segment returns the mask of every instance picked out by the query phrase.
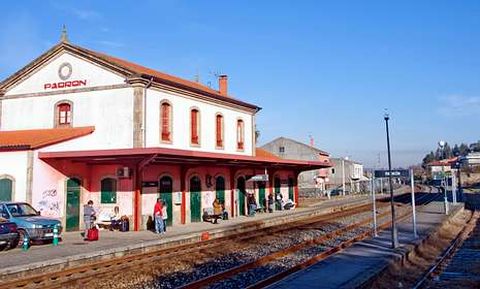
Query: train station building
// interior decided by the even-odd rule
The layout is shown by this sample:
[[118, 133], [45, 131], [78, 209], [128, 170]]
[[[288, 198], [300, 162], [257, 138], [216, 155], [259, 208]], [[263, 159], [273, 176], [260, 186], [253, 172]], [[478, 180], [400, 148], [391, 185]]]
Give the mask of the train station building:
[[297, 176], [302, 171], [330, 167], [330, 160], [297, 160], [283, 159], [257, 148], [255, 138], [255, 116], [261, 110], [258, 106], [241, 101], [228, 94], [228, 78], [224, 75], [219, 77], [219, 90], [157, 71], [114, 57], [71, 44], [64, 35], [59, 43], [17, 72], [0, 83], [0, 201], [20, 201], [29, 202], [44, 215], [60, 218], [66, 230], [73, 231], [82, 228], [83, 204], [93, 199], [95, 208], [100, 211], [111, 212], [116, 205], [120, 208], [120, 214], [129, 216], [134, 230], [144, 230], [158, 196], [167, 201], [170, 226], [201, 221], [202, 210], [210, 207], [216, 197], [223, 201], [230, 216], [246, 215], [246, 193], [253, 193], [260, 204], [269, 192], [279, 191], [285, 199], [298, 200]]

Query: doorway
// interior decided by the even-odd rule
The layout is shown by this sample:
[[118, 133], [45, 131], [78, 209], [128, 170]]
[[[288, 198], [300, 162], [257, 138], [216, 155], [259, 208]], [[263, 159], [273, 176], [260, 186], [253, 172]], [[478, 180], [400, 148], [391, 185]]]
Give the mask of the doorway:
[[191, 222], [200, 222], [201, 220], [201, 181], [199, 177], [195, 176], [190, 179], [190, 204], [191, 218]]
[[238, 196], [237, 194], [238, 199], [239, 209], [239, 215], [244, 216], [246, 215], [245, 210], [245, 205], [246, 191], [246, 187], [245, 178], [243, 177], [239, 177], [237, 180], [237, 188]]
[[172, 178], [168, 176], [165, 176], [160, 179], [159, 186], [159, 198], [161, 198], [165, 203], [167, 207], [167, 217], [168, 217], [166, 221], [167, 226], [171, 226], [172, 225], [173, 215], [173, 199], [172, 195], [173, 191], [173, 183]]
[[75, 178], [71, 178], [67, 180], [66, 199], [66, 231], [79, 231], [80, 211], [80, 203], [81, 181]]

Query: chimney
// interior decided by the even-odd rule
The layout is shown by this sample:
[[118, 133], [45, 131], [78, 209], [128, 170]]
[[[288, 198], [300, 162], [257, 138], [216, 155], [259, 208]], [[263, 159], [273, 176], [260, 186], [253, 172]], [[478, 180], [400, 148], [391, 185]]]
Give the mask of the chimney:
[[221, 95], [226, 96], [227, 96], [228, 80], [228, 76], [226, 75], [219, 75], [219, 91]]

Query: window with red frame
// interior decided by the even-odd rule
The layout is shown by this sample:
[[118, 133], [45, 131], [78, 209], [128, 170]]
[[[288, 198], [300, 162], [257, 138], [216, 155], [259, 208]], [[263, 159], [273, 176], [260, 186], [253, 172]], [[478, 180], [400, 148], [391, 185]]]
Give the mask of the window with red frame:
[[192, 109], [191, 112], [191, 144], [199, 145], [199, 111], [196, 109]]
[[237, 149], [242, 150], [244, 149], [244, 124], [243, 120], [237, 120]]
[[71, 124], [71, 105], [67, 103], [62, 103], [57, 105], [57, 122], [58, 126], [70, 126]]
[[223, 116], [221, 115], [217, 115], [216, 118], [216, 146], [220, 148], [224, 147], [223, 146]]
[[171, 105], [168, 103], [162, 103], [161, 106], [161, 140], [164, 141], [171, 141]]

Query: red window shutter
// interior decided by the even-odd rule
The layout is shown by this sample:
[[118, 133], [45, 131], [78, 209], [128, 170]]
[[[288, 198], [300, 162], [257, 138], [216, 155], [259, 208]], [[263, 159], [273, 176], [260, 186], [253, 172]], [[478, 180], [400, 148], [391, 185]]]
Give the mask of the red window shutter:
[[244, 130], [243, 122], [242, 120], [238, 120], [237, 123], [237, 149], [242, 150], [244, 149], [244, 134], [243, 130]]
[[221, 115], [217, 115], [216, 120], [216, 143], [217, 147], [223, 147], [223, 140], [222, 136], [223, 128], [223, 118]]
[[192, 110], [191, 113], [191, 143], [194, 144], [198, 144], [198, 111], [196, 110]]
[[161, 135], [162, 141], [170, 141], [170, 112], [171, 108], [169, 104], [167, 103], [163, 103], [161, 109], [162, 127], [162, 131]]
[[58, 125], [69, 125], [71, 122], [71, 108], [70, 104], [66, 103], [62, 103], [57, 106], [58, 114]]

